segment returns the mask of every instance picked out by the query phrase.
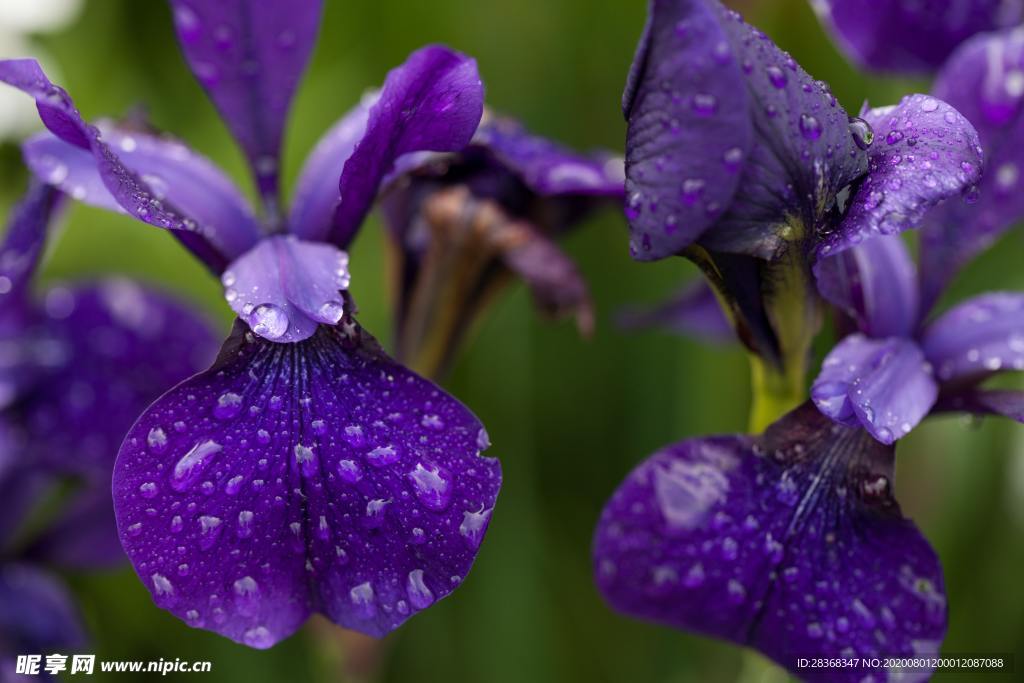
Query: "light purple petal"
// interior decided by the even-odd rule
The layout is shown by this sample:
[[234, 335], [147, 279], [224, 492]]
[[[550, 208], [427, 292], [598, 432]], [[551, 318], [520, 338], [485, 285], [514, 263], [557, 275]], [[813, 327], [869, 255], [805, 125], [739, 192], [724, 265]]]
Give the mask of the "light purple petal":
[[[0, 80], [21, 90], [35, 99], [41, 118], [49, 130], [64, 142], [87, 151], [94, 157], [96, 167], [104, 184], [122, 208], [137, 219], [155, 226], [168, 229], [200, 259], [214, 271], [219, 273], [234, 254], [235, 248], [211, 227], [201, 225], [169, 203], [159, 199], [155, 191], [125, 165], [109, 145], [102, 141], [99, 130], [85, 122], [64, 89], [51, 83], [35, 60], [20, 60], [0, 60]], [[43, 177], [43, 182], [50, 182], [51, 178]]]
[[710, 343], [736, 342], [736, 335], [730, 322], [722, 310], [721, 305], [711, 287], [703, 279], [688, 283], [675, 295], [656, 307], [628, 309], [619, 316], [619, 323], [628, 329], [646, 328], [648, 327], [663, 328], [688, 337], [694, 337]]
[[171, 0], [177, 34], [184, 54], [196, 78], [208, 93], [248, 159], [260, 194], [270, 215], [277, 215], [279, 162], [284, 128], [292, 98], [314, 46], [322, 12], [322, 0]]
[[807, 403], [771, 427], [763, 438], [728, 436], [687, 440], [661, 450], [634, 470], [606, 504], [594, 538], [594, 568], [599, 589], [613, 607], [632, 616], [753, 647], [806, 681], [860, 681], [870, 674], [883, 681], [888, 673], [879, 667], [797, 668], [797, 657], [859, 658], [936, 655], [946, 630], [947, 613], [942, 574], [937, 557], [915, 526], [902, 516], [892, 493], [893, 451], [859, 430], [834, 426]]
[[107, 476], [123, 436], [144, 408], [164, 391], [207, 364], [215, 351], [209, 324], [188, 307], [166, 295], [124, 279], [113, 279], [86, 286], [52, 288], [45, 294], [46, 324], [52, 337], [46, 345], [36, 349], [39, 364], [49, 371], [46, 380], [41, 382], [21, 406], [29, 453], [42, 465], [57, 471]]
[[923, 333], [922, 346], [927, 357], [936, 369], [938, 378], [945, 384], [976, 382], [998, 371], [1013, 370], [1024, 370], [1024, 293], [997, 292], [981, 295], [959, 304], [928, 325]]
[[302, 241], [291, 235], [268, 238], [230, 265], [222, 277], [226, 299], [231, 307], [260, 336], [276, 342], [297, 342], [311, 337], [319, 324], [333, 325], [338, 323], [344, 311], [344, 299], [342, 293], [349, 286], [348, 255], [331, 244]]
[[343, 248], [353, 239], [376, 196], [380, 184], [401, 155], [416, 151], [458, 151], [469, 143], [483, 113], [483, 86], [474, 60], [442, 46], [432, 45], [413, 52], [406, 62], [389, 73], [376, 103], [371, 107], [365, 133], [346, 162], [339, 183], [341, 199], [328, 240]]
[[1020, 28], [976, 37], [957, 50], [938, 75], [934, 90], [935, 95], [946, 100], [972, 122], [978, 132], [986, 157], [985, 175], [978, 187], [978, 201], [972, 205], [951, 201], [941, 205], [925, 218], [920, 253], [922, 287], [925, 303], [930, 306], [959, 269], [992, 243], [1007, 229], [1024, 217], [1024, 195], [1021, 175], [1024, 170], [1024, 111], [1022, 107], [1024, 62], [1024, 32]]
[[296, 344], [273, 344], [248, 333], [239, 324], [214, 366], [165, 395], [145, 413], [126, 438], [114, 472], [115, 507], [123, 546], [157, 603], [194, 627], [206, 628], [253, 647], [265, 648], [292, 634], [314, 610], [345, 627], [379, 637], [457, 588], [468, 572], [487, 527], [501, 481], [499, 461], [477, 456], [489, 443], [480, 423], [466, 408], [432, 384], [389, 360], [352, 320], [340, 328], [321, 327], [313, 338]]
[[958, 195], [970, 191], [981, 178], [982, 152], [976, 131], [967, 119], [946, 103], [932, 96], [916, 94], [904, 97], [898, 105], [868, 110], [862, 116], [874, 129], [874, 142], [868, 151], [870, 163], [868, 173], [860, 183], [837, 230], [820, 242], [818, 256], [832, 255], [877, 235], [886, 235], [917, 227], [928, 210], [943, 200], [958, 201]]
[[917, 0], [812, 0], [812, 4], [826, 26], [830, 30], [846, 56], [862, 67], [894, 72], [927, 73], [935, 71], [959, 44], [976, 33], [1017, 24], [1024, 15], [1024, 4], [1019, 0], [951, 0], [924, 2]]
[[919, 318], [917, 272], [913, 261], [900, 236], [876, 236], [837, 255], [817, 260], [814, 270], [818, 289], [822, 296], [855, 322], [858, 330], [871, 337], [910, 336], [916, 328]]
[[1024, 392], [1012, 390], [995, 390], [973, 389], [940, 398], [936, 407], [937, 411], [967, 412], [979, 415], [1000, 415], [1024, 424]]
[[30, 565], [18, 563], [0, 563], [0, 631], [4, 636], [5, 654], [40, 654], [82, 647], [85, 643], [85, 637], [78, 614], [70, 594], [57, 578]]
[[[121, 163], [144, 182], [157, 200], [169, 202], [218, 236], [218, 241], [225, 246], [225, 256], [241, 254], [257, 242], [263, 234], [247, 202], [233, 183], [213, 163], [178, 141], [137, 132], [125, 132], [107, 128], [103, 130], [103, 139], [117, 154]], [[23, 146], [23, 154], [26, 164], [36, 176], [57, 187], [75, 199], [94, 206], [121, 212], [125, 211], [107, 188], [91, 153], [44, 132], [30, 138]]]
[[306, 160], [297, 182], [289, 216], [289, 231], [302, 239], [310, 241], [325, 241], [330, 232], [341, 197], [337, 186], [346, 162], [365, 133], [371, 107], [378, 101], [379, 93], [375, 92], [364, 96], [360, 103], [341, 118], [321, 137]]
[[738, 185], [744, 163], [755, 141], [750, 110], [753, 104], [728, 32], [722, 25], [724, 10], [714, 3], [699, 1], [673, 2], [657, 0], [650, 4], [648, 20], [631, 69], [623, 104], [628, 123], [626, 165], [627, 216], [631, 230], [631, 253], [638, 259], [648, 260], [669, 257], [697, 239], [730, 203]]
[[854, 334], [843, 339], [826, 357], [811, 390], [812, 399], [820, 411], [837, 422], [850, 426], [858, 423], [879, 441], [889, 444], [904, 436], [926, 416], [936, 401], [938, 388], [932, 374], [932, 368], [919, 347], [910, 339], [895, 337], [877, 340]]

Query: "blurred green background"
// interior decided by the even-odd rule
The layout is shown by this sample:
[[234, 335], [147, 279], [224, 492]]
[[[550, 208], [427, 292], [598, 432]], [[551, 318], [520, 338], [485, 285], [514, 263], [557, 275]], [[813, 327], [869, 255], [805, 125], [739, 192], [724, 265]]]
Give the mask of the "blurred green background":
[[[637, 265], [628, 258], [625, 224], [610, 210], [575, 232], [565, 243], [591, 284], [600, 314], [596, 337], [582, 341], [571, 324], [539, 321], [521, 285], [500, 297], [446, 384], [487, 426], [506, 476], [501, 498], [474, 569], [460, 590], [386, 638], [380, 681], [508, 682], [732, 681], [744, 665], [739, 649], [621, 617], [604, 606], [591, 582], [589, 538], [604, 500], [633, 466], [660, 446], [692, 435], [744, 430], [748, 405], [748, 370], [743, 354], [729, 346], [710, 348], [660, 332], [623, 333], [611, 321], [623, 304], [658, 301], [696, 272], [682, 260]], [[445, 42], [478, 58], [490, 106], [521, 118], [533, 130], [582, 149], [600, 147], [622, 151], [625, 128], [619, 108], [622, 85], [646, 13], [643, 0], [518, 0], [509, 3], [472, 0], [329, 0], [320, 40], [293, 109], [286, 145], [285, 175], [289, 188], [305, 155], [322, 132], [411, 51], [425, 42]], [[899, 448], [897, 492], [903, 506], [937, 548], [945, 566], [950, 612], [947, 653], [1015, 652], [1024, 668], [1024, 600], [1019, 569], [1024, 563], [1024, 429], [1006, 422], [933, 419]], [[38, 39], [61, 67], [64, 83], [88, 118], [118, 114], [143, 103], [156, 126], [171, 131], [225, 167], [241, 184], [249, 183], [241, 156], [176, 50], [168, 9], [162, 1], [90, 0], [80, 18], [65, 31]], [[191, 629], [157, 608], [129, 568], [114, 573], [69, 576], [102, 659], [212, 659], [215, 681], [346, 680], [339, 654], [340, 632], [321, 621], [270, 651], [253, 651], [208, 632]], [[218, 285], [169, 235], [120, 216], [75, 206], [43, 272], [45, 282], [117, 272], [162, 285], [208, 310], [226, 332], [231, 322]], [[849, 111], [866, 99], [882, 105], [929, 84], [866, 77], [842, 61], [804, 0], [733, 2], [816, 77], [826, 80]], [[353, 286], [363, 324], [387, 344], [390, 316], [383, 233], [375, 218], [367, 224], [353, 249]], [[1019, 235], [1011, 235], [959, 277], [945, 304], [977, 290], [1024, 286]], [[5, 211], [26, 183], [15, 145], [0, 147], [0, 205]]]

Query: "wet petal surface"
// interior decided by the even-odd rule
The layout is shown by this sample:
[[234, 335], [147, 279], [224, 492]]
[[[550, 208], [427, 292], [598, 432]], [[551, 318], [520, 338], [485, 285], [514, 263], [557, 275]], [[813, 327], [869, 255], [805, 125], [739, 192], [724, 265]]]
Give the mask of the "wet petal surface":
[[926, 416], [935, 402], [938, 392], [931, 365], [915, 342], [905, 338], [869, 339], [859, 333], [844, 338], [826, 357], [811, 390], [812, 399], [821, 412], [840, 423], [852, 426], [858, 423], [879, 441], [889, 444], [904, 436]]
[[275, 213], [278, 196], [279, 157], [285, 122], [294, 92], [314, 46], [322, 9], [322, 0], [171, 0], [176, 30], [184, 54], [194, 74], [211, 98], [248, 158], [258, 188], [270, 213]]
[[501, 480], [498, 460], [477, 456], [489, 444], [480, 422], [462, 405], [436, 387], [386, 358], [353, 322], [338, 328], [321, 327], [315, 336], [297, 344], [273, 344], [248, 334], [239, 323], [214, 367], [166, 394], [145, 413], [126, 439], [114, 472], [114, 492], [119, 531], [131, 561], [158, 604], [193, 626], [209, 629], [253, 647], [266, 648], [291, 634], [315, 610], [342, 626], [380, 637], [455, 589], [469, 570], [488, 525]]
[[836, 231], [822, 240], [818, 248], [819, 257], [834, 254], [877, 235], [888, 235], [917, 227], [927, 211], [943, 200], [958, 201], [961, 194], [971, 201], [974, 186], [980, 180], [982, 172], [982, 151], [976, 131], [968, 120], [948, 104], [932, 96], [916, 94], [904, 97], [898, 105], [868, 110], [862, 115], [874, 130], [875, 139], [869, 150], [870, 167], [850, 200], [850, 205]]
[[902, 516], [892, 494], [893, 452], [859, 430], [833, 425], [807, 404], [771, 427], [763, 438], [717, 437], [688, 440], [668, 447], [641, 464], [617, 490], [603, 512], [594, 541], [594, 566], [599, 589], [615, 608], [633, 616], [754, 647], [803, 679], [817, 681], [860, 681], [870, 674], [884, 681], [886, 671], [861, 669], [797, 670], [796, 657], [854, 657], [936, 655], [945, 633], [947, 614], [942, 575], [936, 555], [911, 522]]

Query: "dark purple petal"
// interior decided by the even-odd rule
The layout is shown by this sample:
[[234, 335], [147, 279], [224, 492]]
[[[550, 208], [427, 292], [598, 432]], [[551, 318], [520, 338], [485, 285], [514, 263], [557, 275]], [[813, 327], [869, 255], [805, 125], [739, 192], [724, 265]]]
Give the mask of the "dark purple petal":
[[697, 239], [719, 217], [720, 210], [729, 205], [738, 186], [744, 163], [755, 141], [750, 110], [753, 104], [728, 32], [723, 25], [723, 10], [715, 3], [698, 0], [679, 2], [656, 0], [650, 4], [648, 19], [632, 66], [624, 100], [624, 112], [628, 122], [626, 164], [627, 217], [631, 228], [631, 252], [636, 259], [651, 260], [673, 255]]
[[17, 654], [48, 654], [54, 651], [64, 651], [84, 645], [85, 637], [77, 611], [67, 589], [54, 577], [33, 567], [23, 564], [8, 563], [0, 565], [0, 631], [3, 635], [4, 655]]
[[322, 9], [322, 0], [171, 0], [177, 34], [184, 54], [195, 76], [207, 92], [248, 158], [258, 189], [271, 216], [277, 213], [280, 150], [289, 107], [316, 40]]
[[1013, 370], [1024, 370], [1024, 293], [997, 292], [978, 296], [962, 303], [945, 313], [925, 328], [921, 343], [926, 356], [936, 369], [938, 378], [944, 383], [969, 383], [978, 381], [998, 371]]
[[938, 393], [938, 388], [932, 375], [932, 368], [919, 347], [910, 339], [895, 337], [877, 340], [854, 334], [843, 339], [826, 357], [811, 390], [812, 399], [820, 411], [833, 420], [849, 426], [859, 424], [882, 443], [889, 444], [904, 436], [926, 416], [934, 404]]
[[858, 330], [871, 337], [910, 336], [916, 328], [919, 318], [917, 273], [913, 261], [900, 236], [877, 236], [837, 255], [820, 259], [814, 266], [817, 287], [822, 296], [855, 322]]
[[23, 295], [41, 258], [46, 241], [48, 228], [54, 213], [58, 206], [60, 194], [46, 185], [33, 183], [26, 194], [12, 210], [3, 240], [0, 244], [0, 317], [7, 313], [15, 300]]
[[701, 244], [721, 252], [735, 252], [773, 259], [790, 239], [809, 236], [823, 221], [839, 191], [865, 172], [867, 157], [851, 132], [849, 118], [825, 84], [812, 78], [759, 31], [743, 22], [739, 15], [710, 0], [660, 1], [652, 3], [653, 16], [644, 37], [651, 43], [637, 51], [643, 65], [634, 65], [627, 107], [627, 215], [634, 230], [631, 247], [635, 257], [644, 260], [671, 255], [700, 237]]
[[995, 390], [974, 389], [955, 393], [940, 398], [935, 410], [946, 412], [967, 412], [980, 415], [999, 415], [1007, 417], [1018, 422], [1024, 423], [1024, 392], [1012, 390]]
[[930, 306], [960, 268], [993, 242], [1009, 227], [1024, 217], [1024, 193], [1020, 182], [1024, 164], [1024, 119], [1022, 107], [1024, 90], [1024, 31], [1016, 29], [975, 37], [957, 50], [939, 74], [933, 92], [958, 109], [976, 128], [985, 151], [986, 172], [978, 187], [977, 202], [972, 205], [951, 201], [941, 205], [925, 218], [920, 254], [922, 286], [925, 303]]
[[378, 93], [364, 95], [360, 103], [341, 118], [321, 137], [306, 160], [296, 185], [289, 216], [289, 231], [302, 239], [310, 241], [325, 241], [331, 229], [341, 197], [337, 186], [346, 162], [365, 133], [371, 107], [378, 101]]
[[29, 400], [19, 407], [29, 444], [28, 451], [45, 466], [64, 472], [107, 473], [125, 433], [145, 407], [161, 393], [208, 363], [214, 352], [214, 340], [208, 323], [191, 310], [168, 296], [120, 278], [75, 288], [55, 287], [46, 293], [47, 326], [53, 337], [47, 347], [37, 350], [49, 371], [48, 379], [39, 383]]
[[736, 342], [736, 335], [713, 290], [702, 278], [695, 282], [688, 283], [675, 295], [663, 303], [654, 307], [643, 309], [637, 308], [624, 311], [619, 318], [620, 324], [629, 329], [653, 327], [667, 329], [684, 336], [693, 337], [712, 343]]
[[474, 60], [442, 46], [432, 45], [413, 52], [405, 63], [389, 72], [376, 103], [371, 107], [365, 132], [345, 164], [339, 183], [341, 201], [337, 208], [328, 240], [343, 248], [352, 240], [375, 199], [380, 184], [401, 155], [417, 151], [458, 151], [469, 143], [483, 113], [483, 86]]
[[607, 504], [597, 528], [594, 545], [595, 572], [599, 589], [616, 609], [637, 617], [754, 647], [805, 681], [860, 681], [870, 674], [883, 681], [888, 672], [879, 668], [798, 669], [797, 657], [936, 656], [945, 633], [947, 612], [942, 575], [937, 557], [915, 526], [902, 516], [892, 493], [893, 451], [857, 429], [834, 426], [807, 403], [769, 428], [763, 438], [731, 436], [687, 440], [661, 450], [633, 471]]
[[545, 138], [531, 134], [517, 122], [509, 118], [489, 117], [480, 126], [473, 138], [472, 146], [485, 148], [502, 167], [516, 176], [531, 191], [542, 196], [579, 195], [621, 198], [624, 194], [624, 172], [622, 159], [604, 153], [589, 155], [579, 154]]
[[349, 286], [348, 255], [333, 245], [319, 242], [304, 242], [291, 235], [268, 238], [230, 265], [222, 277], [226, 299], [231, 307], [260, 336], [276, 342], [296, 342], [312, 337], [320, 323], [333, 325], [338, 323], [344, 311], [343, 291]]
[[1019, 0], [964, 0], [953, 2], [921, 2], [917, 0], [813, 0], [812, 4], [826, 26], [830, 29], [846, 56], [863, 67], [887, 71], [918, 73], [935, 71], [959, 44], [976, 33], [1017, 24], [1024, 15], [1024, 4]]
[[109, 468], [98, 482], [89, 486], [68, 502], [57, 520], [38, 536], [24, 553], [26, 557], [64, 567], [91, 569], [111, 567], [123, 562], [125, 558], [117, 532], [112, 499], [109, 487]]
[[[126, 166], [112, 149], [102, 140], [98, 129], [86, 123], [64, 90], [50, 82], [35, 59], [19, 60], [0, 60], [0, 80], [21, 90], [35, 99], [43, 122], [52, 133], [68, 144], [85, 150], [93, 155], [96, 167], [104, 184], [120, 206], [137, 219], [155, 226], [168, 229], [200, 259], [214, 271], [220, 272], [231, 257], [237, 254], [237, 247], [217, 231], [217, 226], [200, 225], [168, 202], [161, 200], [153, 189]], [[43, 182], [51, 182], [51, 178], [43, 177]]]
[[837, 230], [822, 241], [817, 252], [821, 257], [835, 254], [876, 235], [886, 235], [917, 227], [927, 210], [942, 201], [970, 190], [982, 176], [982, 152], [977, 134], [969, 121], [948, 104], [932, 96], [916, 94], [904, 97], [898, 105], [868, 110], [862, 116], [874, 129], [874, 141], [869, 150], [869, 172], [860, 183]]
[[352, 320], [339, 328], [321, 327], [313, 338], [294, 344], [273, 344], [237, 328], [214, 366], [161, 397], [141, 418], [126, 438], [114, 471], [114, 495], [119, 531], [131, 561], [158, 604], [196, 627], [206, 628], [253, 647], [265, 648], [292, 634], [314, 610], [345, 627], [380, 637], [457, 587], [468, 572], [487, 527], [500, 485], [500, 466], [496, 459], [477, 457], [489, 444], [481, 424], [466, 408], [432, 384], [389, 360]]
[[[117, 153], [121, 163], [140, 178], [158, 200], [170, 202], [198, 223], [216, 233], [219, 241], [226, 247], [226, 256], [243, 253], [260, 239], [262, 233], [248, 203], [235, 186], [212, 162], [177, 141], [136, 132], [127, 132], [103, 128], [103, 140]], [[35, 176], [59, 188], [72, 197], [87, 204], [121, 212], [125, 211], [107, 188], [97, 166], [96, 158], [89, 152], [44, 132], [29, 139], [23, 146], [23, 155], [26, 163]]]

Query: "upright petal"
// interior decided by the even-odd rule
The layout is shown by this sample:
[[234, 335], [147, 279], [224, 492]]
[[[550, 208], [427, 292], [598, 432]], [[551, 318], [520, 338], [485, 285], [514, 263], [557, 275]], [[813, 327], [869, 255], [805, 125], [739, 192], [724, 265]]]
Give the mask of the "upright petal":
[[338, 183], [346, 162], [365, 133], [371, 107], [377, 102], [380, 93], [374, 92], [364, 96], [359, 104], [337, 121], [319, 140], [305, 162], [296, 185], [289, 215], [289, 231], [304, 240], [315, 241], [324, 241], [331, 230], [335, 213], [341, 198], [338, 187]]
[[1010, 370], [1024, 370], [1024, 294], [1015, 292], [997, 292], [977, 296], [962, 303], [945, 313], [925, 328], [922, 339], [922, 347], [928, 359], [936, 368], [939, 379], [946, 384], [975, 383], [996, 372]]
[[208, 93], [248, 159], [260, 194], [271, 217], [276, 217], [279, 196], [278, 179], [281, 144], [287, 115], [294, 93], [314, 46], [322, 12], [322, 0], [170, 0], [179, 42], [196, 78]]
[[46, 324], [53, 337], [49, 344], [38, 351], [48, 371], [46, 378], [18, 408], [28, 441], [27, 453], [39, 464], [55, 471], [108, 476], [118, 447], [135, 419], [152, 400], [208, 363], [214, 352], [213, 337], [208, 323], [188, 307], [166, 295], [121, 278], [73, 288], [56, 287], [46, 292]]
[[950, 53], [962, 42], [976, 33], [1017, 24], [1024, 16], [1024, 3], [1019, 0], [967, 0], [955, 2], [919, 2], [915, 0], [812, 0], [812, 4], [825, 25], [830, 29], [846, 56], [862, 67], [887, 71], [911, 73], [929, 73], [939, 68]]
[[598, 587], [613, 607], [630, 615], [754, 647], [802, 679], [812, 681], [861, 681], [868, 675], [884, 681], [889, 672], [877, 666], [821, 669], [798, 669], [797, 657], [866, 658], [885, 656], [936, 656], [945, 633], [947, 613], [941, 569], [937, 557], [915, 526], [902, 516], [892, 493], [893, 449], [871, 439], [862, 430], [834, 426], [807, 403], [775, 424], [760, 438], [729, 436], [689, 440], [667, 447], [641, 464], [622, 484], [605, 507], [594, 538], [594, 563]]
[[653, 327], [667, 329], [679, 334], [715, 343], [736, 342], [736, 335], [713, 290], [705, 281], [701, 279], [687, 284], [676, 294], [661, 304], [650, 308], [633, 308], [623, 311], [619, 317], [620, 324], [629, 329]]
[[196, 627], [206, 628], [253, 647], [266, 648], [293, 633], [314, 610], [343, 626], [379, 637], [455, 589], [468, 572], [486, 530], [501, 480], [498, 460], [477, 457], [489, 443], [480, 423], [465, 407], [433, 385], [388, 359], [351, 319], [338, 327], [320, 327], [313, 337], [295, 344], [274, 344], [250, 334], [239, 324], [214, 366], [163, 396], [141, 417], [126, 438], [114, 471], [115, 508], [122, 542], [137, 571], [158, 604]]
[[1021, 190], [1021, 174], [1024, 169], [1024, 64], [1024, 29], [1019, 28], [975, 37], [956, 51], [938, 75], [934, 89], [935, 95], [946, 100], [968, 118], [977, 130], [986, 155], [986, 172], [978, 186], [978, 201], [972, 205], [951, 201], [939, 206], [925, 218], [920, 253], [923, 300], [929, 308], [959, 269], [992, 243], [1007, 229], [1024, 218], [1024, 194]]
[[[170, 229], [181, 242], [214, 271], [219, 272], [238, 248], [211, 227], [199, 224], [170, 203], [160, 199], [157, 192], [125, 165], [109, 145], [104, 142], [98, 129], [86, 123], [64, 90], [50, 82], [35, 59], [0, 60], [0, 80], [21, 90], [35, 99], [41, 118], [48, 129], [67, 144], [86, 150], [93, 156], [96, 169], [106, 188], [122, 208], [137, 219], [155, 226]], [[52, 183], [60, 178], [47, 175], [40, 180]]]
[[917, 227], [926, 212], [940, 202], [963, 193], [970, 200], [970, 191], [982, 176], [982, 151], [976, 131], [968, 120], [948, 104], [932, 96], [916, 94], [904, 97], [898, 105], [868, 110], [862, 115], [875, 131], [875, 141], [869, 149], [869, 171], [859, 184], [837, 229], [819, 243], [818, 256], [826, 256], [837, 253], [876, 235], [888, 235]]
[[920, 348], [910, 339], [894, 337], [878, 340], [868, 339], [859, 333], [844, 338], [826, 357], [811, 390], [812, 399], [821, 412], [837, 422], [850, 426], [860, 425], [882, 443], [889, 444], [904, 436], [926, 416], [936, 401], [938, 390], [931, 367]]
[[372, 105], [364, 134], [345, 163], [339, 183], [340, 199], [328, 240], [345, 249], [353, 238], [376, 197], [379, 185], [401, 155], [416, 151], [458, 151], [470, 141], [483, 113], [483, 86], [478, 73], [475, 60], [442, 46], [432, 45], [413, 52], [405, 63], [389, 72], [376, 103]]
[[918, 288], [915, 265], [901, 238], [895, 235], [874, 237], [837, 255], [821, 259], [813, 266], [818, 288], [822, 296], [855, 322], [858, 330], [871, 337], [911, 336], [918, 324]]

